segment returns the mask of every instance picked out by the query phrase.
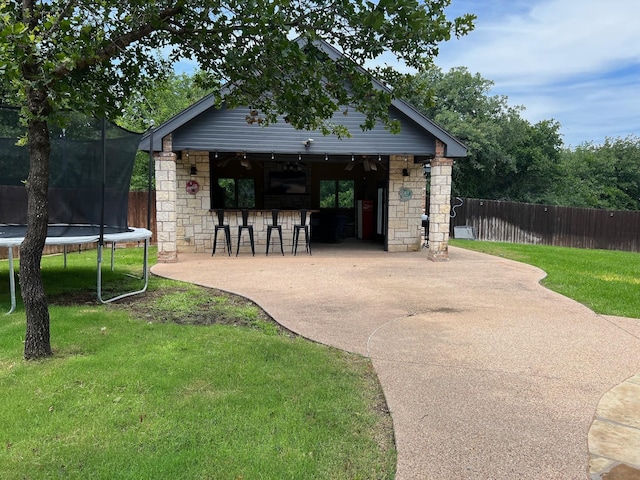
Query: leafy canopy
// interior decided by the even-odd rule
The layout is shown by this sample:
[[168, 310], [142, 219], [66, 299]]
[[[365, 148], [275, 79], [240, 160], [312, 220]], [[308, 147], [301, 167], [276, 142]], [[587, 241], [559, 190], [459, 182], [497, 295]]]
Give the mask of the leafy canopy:
[[[152, 80], [165, 75], [173, 62], [180, 58], [188, 58], [197, 62], [209, 87], [225, 83], [234, 88], [226, 100], [231, 105], [252, 105], [260, 114], [260, 121], [272, 122], [282, 113], [297, 128], [319, 128], [339, 108], [356, 108], [369, 114], [366, 126], [371, 127], [376, 116], [384, 119], [390, 93], [373, 89], [370, 80], [355, 67], [390, 51], [411, 67], [420, 68], [436, 54], [438, 43], [472, 30], [473, 14], [450, 20], [443, 13], [451, 0], [423, 2], [416, 0], [380, 0], [376, 3], [363, 0], [178, 0], [68, 0], [26, 1], [0, 0], [0, 74], [7, 98], [20, 105], [25, 105], [28, 88], [45, 92], [50, 108], [79, 110], [97, 115], [118, 113], [131, 95], [147, 88]], [[320, 38], [339, 48], [347, 57], [335, 63], [330, 61], [311, 43]], [[399, 75], [387, 66], [376, 71], [385, 80], [398, 82]], [[298, 35], [305, 40], [297, 43], [290, 40]]]
[[640, 136], [629, 136], [625, 138], [607, 138], [603, 144], [584, 143], [572, 150], [566, 149], [562, 154], [562, 166], [563, 172], [562, 181], [557, 185], [562, 204], [593, 208], [631, 210], [640, 210]]
[[541, 121], [533, 125], [521, 117], [524, 106], [510, 107], [507, 96], [489, 95], [494, 83], [477, 73], [473, 74], [463, 67], [454, 68], [446, 73], [433, 65], [412, 78], [413, 89], [410, 100], [427, 115], [461, 140], [469, 148], [467, 157], [454, 164], [454, 191], [456, 195], [479, 198], [532, 202], [555, 202], [551, 188], [559, 178], [558, 165], [562, 143], [559, 132], [560, 125], [552, 120]]
[[[20, 284], [26, 312], [25, 359], [51, 356], [48, 306], [39, 267], [47, 232], [50, 140], [48, 124], [58, 110], [70, 110], [111, 118], [121, 116], [124, 104], [135, 92], [147, 90], [152, 81], [165, 75], [172, 62], [184, 56], [197, 62], [209, 87], [223, 83], [230, 87], [225, 98], [228, 105], [249, 105], [256, 111], [255, 121], [271, 123], [282, 114], [295, 128], [323, 128], [325, 132], [345, 133], [328, 121], [339, 108], [354, 108], [367, 114], [363, 128], [371, 128], [378, 117], [386, 120], [392, 90], [376, 89], [364, 71], [356, 66], [390, 51], [411, 67], [421, 68], [437, 51], [437, 43], [468, 32], [472, 27], [473, 15], [448, 20], [443, 12], [452, 0], [380, 0], [376, 3], [361, 0], [0, 0], [0, 96], [21, 108], [22, 120], [26, 123], [30, 165], [26, 186], [28, 200], [27, 231], [20, 249]], [[319, 38], [338, 48], [345, 56], [334, 62], [315, 43]], [[403, 78], [386, 67], [377, 72], [386, 82]]]

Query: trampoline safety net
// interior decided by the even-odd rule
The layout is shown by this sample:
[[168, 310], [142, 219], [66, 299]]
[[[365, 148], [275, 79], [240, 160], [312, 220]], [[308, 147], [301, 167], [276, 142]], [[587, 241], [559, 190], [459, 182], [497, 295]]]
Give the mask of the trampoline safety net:
[[[134, 160], [141, 134], [128, 131], [108, 122], [75, 113], [65, 113], [62, 122], [53, 122], [49, 125], [51, 144], [48, 202], [49, 214], [49, 236], [61, 236], [78, 234], [66, 230], [82, 229], [82, 234], [98, 234], [102, 217], [102, 194], [104, 181], [104, 217], [105, 233], [115, 233], [127, 230], [128, 196]], [[16, 234], [15, 228], [25, 227], [27, 220], [27, 194], [25, 186], [29, 170], [28, 147], [15, 145], [25, 132], [18, 119], [18, 110], [0, 106], [0, 224], [13, 225], [12, 234]], [[106, 159], [103, 170], [103, 123], [106, 123]], [[64, 129], [52, 123], [64, 125]]]

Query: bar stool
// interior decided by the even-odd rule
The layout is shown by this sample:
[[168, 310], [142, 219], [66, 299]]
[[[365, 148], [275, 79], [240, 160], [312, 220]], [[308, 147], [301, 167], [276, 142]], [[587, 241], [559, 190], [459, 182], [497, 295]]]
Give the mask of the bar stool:
[[278, 224], [278, 215], [279, 211], [276, 209], [272, 209], [272, 224], [267, 226], [267, 237], [266, 256], [269, 252], [272, 230], [277, 230], [279, 236], [281, 251], [284, 257], [282, 234], [282, 226]]
[[309, 240], [309, 231], [310, 227], [307, 223], [307, 209], [300, 209], [300, 224], [293, 224], [294, 232], [292, 248], [292, 253], [296, 256], [300, 230], [304, 229], [305, 237], [305, 247], [307, 252], [311, 255], [311, 252]]
[[238, 238], [236, 256], [238, 256], [239, 251], [242, 232], [245, 228], [248, 230], [250, 238], [250, 242], [252, 253], [255, 257], [254, 235], [253, 232], [253, 225], [248, 225], [248, 213], [249, 213], [247, 209], [243, 209], [241, 213], [242, 215], [242, 224], [238, 226]]
[[215, 225], [214, 236], [214, 243], [213, 247], [212, 256], [214, 255], [216, 251], [218, 231], [223, 229], [224, 233], [226, 242], [226, 247], [229, 257], [231, 254], [231, 238], [230, 227], [228, 224], [224, 225], [224, 211], [225, 210], [221, 209], [216, 210], [218, 221], [218, 225]]

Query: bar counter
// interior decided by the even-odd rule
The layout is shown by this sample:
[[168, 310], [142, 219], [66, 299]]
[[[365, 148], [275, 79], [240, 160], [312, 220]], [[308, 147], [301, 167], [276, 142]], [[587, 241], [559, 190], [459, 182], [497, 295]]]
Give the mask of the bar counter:
[[[267, 242], [267, 226], [272, 225], [272, 209], [248, 209], [247, 225], [253, 225], [256, 254], [265, 253]], [[299, 209], [292, 210], [288, 209], [278, 209], [278, 225], [281, 225], [283, 246], [286, 254], [291, 252], [293, 241], [293, 226], [301, 222], [301, 213]], [[242, 209], [224, 209], [224, 224], [230, 225], [232, 249], [235, 255], [238, 239], [238, 226], [242, 225]], [[250, 252], [249, 232], [243, 231], [241, 236], [240, 247], [240, 253]], [[270, 254], [280, 254], [280, 246], [277, 232], [273, 230], [271, 238]], [[223, 233], [219, 232], [216, 254], [224, 253], [224, 242]], [[218, 225], [217, 209], [209, 210], [212, 220], [212, 225]], [[306, 224], [310, 225], [311, 231], [311, 214], [320, 211], [307, 209]], [[301, 246], [304, 253], [304, 238], [299, 241], [298, 252], [299, 254]]]

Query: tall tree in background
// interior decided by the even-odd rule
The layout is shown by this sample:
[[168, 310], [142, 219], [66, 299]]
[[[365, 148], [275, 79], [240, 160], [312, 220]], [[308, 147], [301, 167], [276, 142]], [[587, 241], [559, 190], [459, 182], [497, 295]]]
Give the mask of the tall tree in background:
[[544, 121], [532, 125], [521, 116], [524, 107], [509, 106], [507, 96], [489, 95], [493, 82], [482, 78], [480, 74], [472, 74], [464, 67], [453, 68], [447, 74], [433, 65], [413, 77], [408, 99], [429, 117], [460, 139], [469, 149], [467, 157], [458, 161], [454, 166], [454, 194], [467, 197], [534, 202], [549, 201], [559, 174], [558, 165], [562, 143], [559, 133], [560, 124], [552, 120]]
[[[386, 119], [391, 93], [374, 89], [368, 76], [359, 71], [352, 62], [363, 65], [389, 51], [409, 66], [420, 69], [437, 53], [437, 43], [468, 32], [472, 27], [473, 15], [448, 20], [444, 12], [451, 0], [380, 0], [376, 3], [364, 0], [127, 0], [0, 0], [0, 77], [10, 96], [20, 108], [27, 126], [30, 166], [26, 186], [28, 197], [28, 216], [26, 236], [20, 248], [20, 283], [27, 319], [24, 356], [29, 359], [51, 355], [48, 308], [40, 271], [40, 262], [47, 231], [47, 201], [50, 143], [48, 123], [57, 110], [69, 109], [113, 118], [130, 95], [161, 75], [174, 60], [183, 57], [195, 60], [214, 82], [225, 82], [232, 87], [226, 100], [228, 106], [250, 105], [257, 111], [255, 121], [272, 122], [281, 114], [296, 128], [315, 128], [342, 133], [328, 121], [337, 110], [356, 109], [366, 114], [365, 128], [372, 128], [377, 118]], [[329, 61], [312, 43], [320, 38], [340, 48], [346, 57], [338, 62]], [[399, 80], [391, 68], [379, 68], [376, 73], [383, 81]], [[302, 43], [291, 42], [292, 35], [301, 35]], [[163, 50], [165, 61], [157, 55], [158, 49]]]
[[[211, 83], [206, 80], [206, 75], [202, 72], [191, 75], [169, 72], [166, 77], [158, 79], [144, 91], [135, 93], [123, 107], [121, 114], [114, 121], [119, 125], [132, 131], [144, 131], [152, 126], [156, 127], [196, 102], [210, 92], [201, 85]], [[147, 190], [149, 185], [149, 155], [142, 152], [137, 152], [134, 165], [131, 182], [131, 190]]]
[[640, 137], [630, 136], [626, 138], [607, 139], [601, 146], [590, 143], [581, 144], [573, 150], [565, 150], [562, 155], [562, 177], [557, 187], [560, 204], [580, 207], [627, 210], [640, 210]]

